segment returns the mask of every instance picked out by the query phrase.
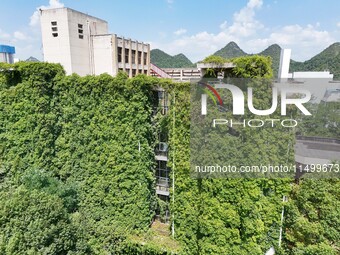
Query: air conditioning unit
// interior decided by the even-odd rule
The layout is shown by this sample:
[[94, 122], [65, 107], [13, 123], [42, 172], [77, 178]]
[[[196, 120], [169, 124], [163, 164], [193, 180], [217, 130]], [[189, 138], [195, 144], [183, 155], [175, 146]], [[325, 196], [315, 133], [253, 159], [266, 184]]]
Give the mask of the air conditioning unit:
[[158, 150], [159, 148], [159, 151], [163, 152], [167, 152], [168, 148], [168, 147], [167, 143], [163, 142], [160, 142], [159, 145]]

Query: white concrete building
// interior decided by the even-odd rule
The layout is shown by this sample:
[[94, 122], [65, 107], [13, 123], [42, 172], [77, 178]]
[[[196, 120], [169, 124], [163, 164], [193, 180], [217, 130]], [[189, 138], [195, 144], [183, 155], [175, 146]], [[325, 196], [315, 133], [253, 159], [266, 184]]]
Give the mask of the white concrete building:
[[41, 10], [41, 25], [44, 61], [54, 63], [59, 63], [63, 65], [67, 74], [76, 73], [82, 76], [90, 74], [95, 75], [106, 73], [115, 76], [119, 70], [126, 71], [131, 77], [139, 73], [149, 74], [150, 66], [150, 45], [118, 37], [114, 34], [109, 34], [107, 21], [67, 8], [56, 8], [54, 9]]

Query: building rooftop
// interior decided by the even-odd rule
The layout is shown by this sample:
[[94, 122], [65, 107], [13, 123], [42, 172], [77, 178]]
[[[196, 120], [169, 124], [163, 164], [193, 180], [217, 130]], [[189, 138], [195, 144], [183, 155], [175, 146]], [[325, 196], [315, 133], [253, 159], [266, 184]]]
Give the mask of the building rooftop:
[[74, 12], [84, 15], [86, 15], [92, 18], [99, 20], [103, 22], [108, 23], [107, 21], [94, 16], [89, 15], [89, 14], [78, 11], [68, 7], [60, 7], [58, 8], [54, 8], [44, 9], [40, 9], [41, 12], [52, 11], [60, 9], [68, 10]]
[[6, 45], [0, 45], [0, 53], [4, 53], [15, 54], [15, 47]]

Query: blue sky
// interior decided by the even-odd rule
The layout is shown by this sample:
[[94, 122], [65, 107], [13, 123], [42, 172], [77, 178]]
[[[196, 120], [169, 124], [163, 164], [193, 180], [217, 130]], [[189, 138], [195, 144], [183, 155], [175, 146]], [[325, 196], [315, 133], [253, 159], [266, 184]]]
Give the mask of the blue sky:
[[65, 6], [107, 20], [112, 33], [150, 43], [152, 48], [159, 48], [172, 55], [184, 52], [192, 61], [197, 61], [213, 53], [231, 41], [237, 42], [242, 49], [249, 53], [256, 53], [277, 42], [281, 47], [292, 49], [292, 58], [296, 60], [307, 60], [334, 42], [340, 41], [340, 0], [302, 0], [298, 1], [290, 0], [193, 0], [98, 0], [94, 1], [78, 0], [1, 0], [0, 31], [0, 44], [6, 44], [15, 45], [17, 52], [16, 57], [23, 59], [33, 56], [43, 60], [39, 18], [35, 11], [39, 8], [47, 8]]

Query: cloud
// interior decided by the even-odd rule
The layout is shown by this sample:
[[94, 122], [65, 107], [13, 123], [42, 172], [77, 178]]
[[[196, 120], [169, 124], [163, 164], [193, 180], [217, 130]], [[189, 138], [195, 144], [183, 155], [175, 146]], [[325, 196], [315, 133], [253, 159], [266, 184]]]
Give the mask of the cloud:
[[220, 26], [220, 32], [214, 34], [207, 31], [202, 31], [196, 34], [190, 36], [186, 34], [187, 30], [181, 29], [174, 32], [176, 36], [183, 36], [169, 43], [161, 44], [152, 41], [153, 47], [157, 45], [171, 54], [176, 54], [182, 51], [195, 61], [200, 60], [204, 57], [214, 52], [224, 46], [227, 42], [232, 41], [240, 42], [242, 38], [247, 38], [255, 34], [264, 27], [259, 21], [255, 19], [255, 12], [263, 6], [263, 0], [249, 0], [246, 6], [245, 6], [239, 11], [234, 13], [232, 22], [230, 26], [228, 26], [228, 22], [224, 21]]
[[339, 26], [340, 28], [340, 22], [339, 22], [336, 24], [338, 28]]
[[174, 0], [166, 0], [166, 2], [170, 5], [174, 3]]
[[227, 23], [228, 25], [227, 21], [225, 21], [221, 24], [219, 25], [221, 26], [219, 26], [221, 30], [226, 30], [227, 28]]
[[1, 29], [0, 30], [0, 39], [4, 39], [2, 40], [7, 39], [9, 39], [11, 37], [10, 34], [7, 33]]
[[255, 10], [259, 9], [263, 6], [263, 1], [261, 0], [250, 0], [245, 7], [244, 7], [238, 12], [234, 13], [233, 18], [233, 24], [229, 27], [226, 26], [225, 22], [220, 25], [226, 32], [227, 33], [232, 34], [239, 37], [247, 37], [254, 34], [259, 30], [263, 28], [263, 26], [260, 22], [255, 19]]
[[179, 36], [184, 34], [188, 31], [185, 29], [181, 28], [174, 32], [175, 35]]
[[[181, 37], [169, 42], [163, 43], [151, 42], [153, 48], [158, 47], [173, 55], [181, 52], [187, 55], [194, 62], [200, 60], [209, 55], [215, 52], [226, 45], [229, 41], [235, 41], [244, 50], [249, 53], [257, 53], [263, 50], [270, 45], [276, 43], [285, 48], [289, 48], [293, 49], [292, 54], [292, 58], [299, 61], [306, 60], [321, 51], [335, 41], [330, 32], [322, 29], [319, 21], [313, 25], [309, 24], [304, 26], [296, 24], [291, 24], [273, 28], [269, 26], [264, 26], [256, 17], [257, 12], [263, 7], [263, 0], [249, 0], [245, 6], [238, 11], [235, 12], [231, 21], [224, 20], [219, 26], [220, 31], [213, 33], [206, 31], [202, 31], [192, 35], [186, 33], [181, 35]], [[340, 28], [340, 21], [336, 24]]]
[[26, 40], [29, 38], [21, 32], [19, 31], [15, 31], [13, 35], [15, 39], [22, 40]]
[[31, 15], [30, 20], [30, 26], [34, 27], [38, 25], [39, 25], [40, 19], [40, 13], [39, 9], [46, 9], [59, 8], [64, 7], [64, 4], [62, 3], [58, 0], [49, 0], [49, 5], [47, 6], [42, 5], [42, 6], [37, 7], [35, 12]]

